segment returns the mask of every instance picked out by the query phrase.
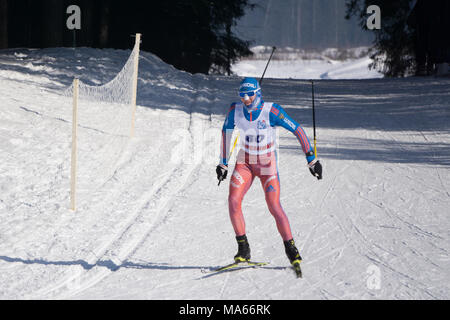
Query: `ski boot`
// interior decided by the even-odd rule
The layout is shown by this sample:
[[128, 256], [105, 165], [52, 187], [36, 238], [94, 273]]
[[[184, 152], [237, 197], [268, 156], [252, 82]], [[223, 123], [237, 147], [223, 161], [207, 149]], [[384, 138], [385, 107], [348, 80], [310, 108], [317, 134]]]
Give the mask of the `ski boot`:
[[236, 239], [238, 243], [238, 251], [236, 255], [234, 257], [235, 262], [237, 263], [250, 261], [251, 256], [250, 253], [250, 248], [246, 235], [242, 235], [244, 236], [237, 236]]
[[288, 258], [296, 273], [297, 277], [301, 278], [302, 276], [302, 272], [300, 266], [302, 259], [295, 245], [294, 239], [290, 239], [292, 240], [284, 241], [285, 249], [286, 254]]

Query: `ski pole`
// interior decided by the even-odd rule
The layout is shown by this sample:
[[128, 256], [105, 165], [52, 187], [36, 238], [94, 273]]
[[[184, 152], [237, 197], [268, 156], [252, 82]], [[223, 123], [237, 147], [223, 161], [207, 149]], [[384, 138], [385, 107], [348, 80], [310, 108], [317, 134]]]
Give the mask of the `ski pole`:
[[313, 126], [314, 144], [314, 152], [316, 159], [317, 157], [317, 146], [316, 129], [315, 112], [315, 107], [314, 90], [314, 82], [315, 81], [311, 80], [312, 86], [312, 101], [313, 119]]
[[[239, 132], [234, 142], [234, 144], [230, 152], [227, 162], [230, 160], [234, 150], [237, 144], [237, 142], [239, 138], [240, 135]], [[220, 184], [223, 180], [224, 179], [220, 179], [218, 185], [219, 187], [220, 185]]]
[[263, 80], [267, 69], [269, 64], [276, 49], [276, 48], [274, 45], [272, 48], [272, 52], [266, 65], [265, 69], [261, 78], [259, 82], [261, 83], [259, 84], [261, 84]]

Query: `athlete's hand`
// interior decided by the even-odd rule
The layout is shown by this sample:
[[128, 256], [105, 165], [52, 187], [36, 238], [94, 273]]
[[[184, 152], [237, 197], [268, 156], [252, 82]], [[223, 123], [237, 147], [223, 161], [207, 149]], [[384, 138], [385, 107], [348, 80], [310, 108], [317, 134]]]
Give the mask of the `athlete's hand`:
[[310, 171], [313, 176], [317, 177], [318, 181], [322, 179], [322, 166], [319, 160], [314, 159], [314, 160], [309, 163], [308, 166]]
[[219, 186], [221, 182], [226, 179], [228, 170], [228, 167], [222, 164], [221, 164], [216, 167], [217, 180], [218, 178], [219, 182]]

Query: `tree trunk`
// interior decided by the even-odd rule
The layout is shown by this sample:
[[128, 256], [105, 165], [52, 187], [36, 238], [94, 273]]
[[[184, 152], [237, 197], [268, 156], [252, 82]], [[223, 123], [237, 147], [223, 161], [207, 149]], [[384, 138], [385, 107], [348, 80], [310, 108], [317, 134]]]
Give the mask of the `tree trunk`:
[[297, 48], [302, 48], [302, 24], [301, 7], [302, 5], [301, 0], [299, 0], [297, 4], [297, 15], [296, 20], [297, 38], [296, 40]]
[[111, 10], [109, 1], [102, 1], [100, 11], [101, 9], [100, 20], [100, 28], [99, 41], [99, 45], [102, 49], [108, 45], [109, 35], [110, 10]]
[[314, 46], [316, 47], [318, 46], [317, 37], [316, 20], [316, 7], [317, 1], [313, 1], [312, 4], [312, 34]]
[[3, 49], [8, 48], [8, 18], [8, 9], [7, 0], [0, 0], [0, 49]]
[[227, 75], [230, 76], [231, 74], [231, 49], [232, 51], [231, 44], [231, 40], [230, 42], [231, 36], [231, 23], [232, 22], [228, 23], [226, 27], [227, 39], [228, 44], [226, 49], [227, 51], [227, 67], [226, 65]]
[[42, 47], [54, 47], [63, 45], [63, 34], [65, 11], [63, 8], [63, 1], [59, 0], [44, 0], [42, 6], [42, 20], [43, 25], [42, 42]]
[[338, 16], [339, 18], [338, 9], [338, 4], [337, 0], [334, 0], [334, 10], [335, 28], [335, 47], [338, 48], [339, 48], [339, 25], [338, 23], [339, 21]]
[[98, 32], [95, 27], [95, 6], [97, 5], [96, 1], [88, 0], [81, 0], [80, 3], [82, 21], [81, 30], [77, 32], [77, 39], [80, 34], [78, 46], [94, 47], [95, 39], [99, 39], [98, 36]]

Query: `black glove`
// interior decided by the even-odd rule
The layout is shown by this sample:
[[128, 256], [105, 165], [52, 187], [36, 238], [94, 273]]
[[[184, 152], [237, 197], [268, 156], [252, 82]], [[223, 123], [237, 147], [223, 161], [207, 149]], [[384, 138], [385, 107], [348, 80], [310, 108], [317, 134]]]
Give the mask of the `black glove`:
[[217, 178], [219, 181], [219, 186], [221, 182], [226, 179], [228, 170], [228, 167], [224, 165], [221, 164], [216, 167]]
[[310, 171], [313, 176], [317, 177], [318, 181], [322, 179], [322, 166], [319, 160], [315, 160], [308, 164], [308, 166]]

